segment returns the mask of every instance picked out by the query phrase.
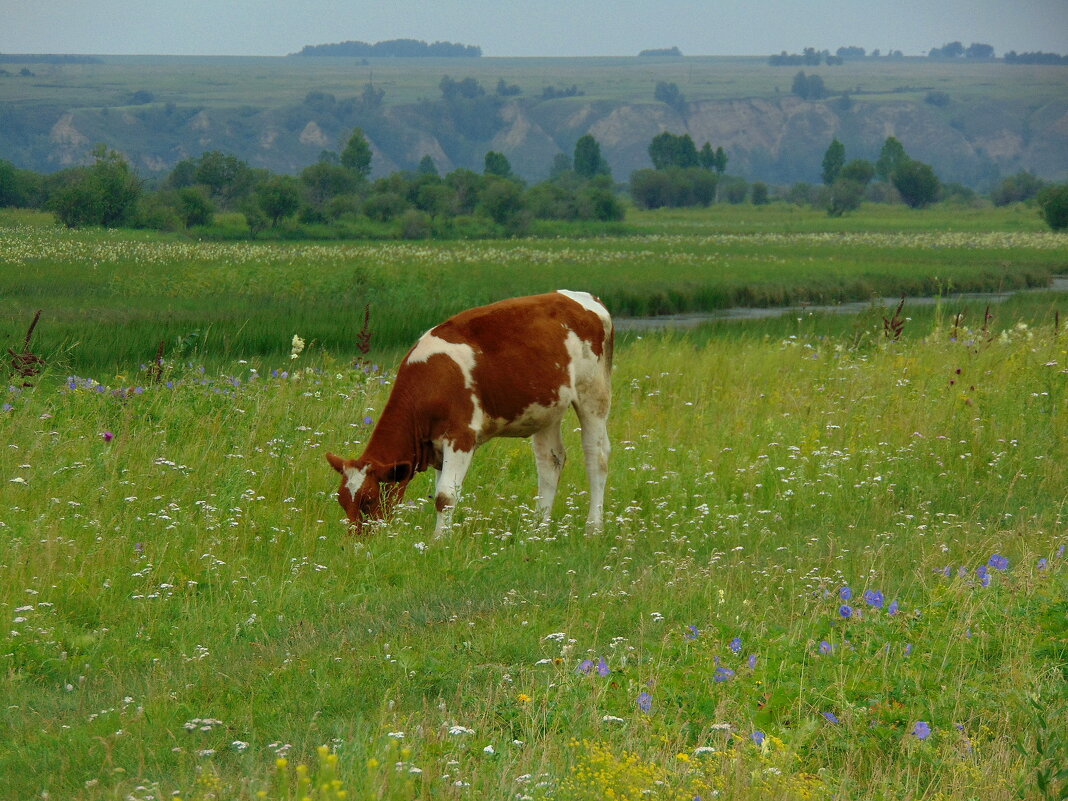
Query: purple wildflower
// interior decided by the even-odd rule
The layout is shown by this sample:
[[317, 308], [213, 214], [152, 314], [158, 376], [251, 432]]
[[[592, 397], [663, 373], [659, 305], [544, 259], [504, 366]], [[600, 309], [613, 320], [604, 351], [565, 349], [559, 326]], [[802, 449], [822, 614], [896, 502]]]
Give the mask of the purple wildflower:
[[962, 565], [958, 570], [958, 577], [962, 578], [967, 575], [969, 571], [967, 567]]
[[651, 712], [652, 702], [652, 696], [647, 692], [642, 692], [637, 699], [637, 703], [638, 707], [642, 712], [647, 713]]
[[12, 404], [8, 403], [4, 403], [2, 407], [2, 411], [7, 412], [11, 411], [14, 408]]
[[819, 652], [822, 654], [829, 654], [833, 651], [833, 646], [829, 642], [825, 640], [821, 640], [819, 644]]
[[724, 682], [729, 680], [735, 676], [735, 671], [721, 666], [716, 669], [713, 679], [717, 682]]
[[905, 646], [904, 653], [905, 656], [909, 656], [911, 654], [912, 650], [913, 647], [911, 643], [907, 643]]
[[363, 420], [364, 424], [370, 426], [373, 422], [373, 418], [370, 416], [365, 416]]
[[750, 736], [752, 740], [757, 746], [761, 746], [765, 739], [765, 733], [759, 730], [755, 730]]
[[1048, 565], [1048, 561], [1046, 557], [1043, 557], [1038, 560], [1037, 567], [1038, 570], [1046, 570]]
[[600, 657], [597, 664], [596, 668], [598, 676], [603, 677], [607, 676], [611, 672], [609, 667], [607, 663], [603, 657]]
[[846, 601], [850, 600], [852, 596], [852, 589], [847, 585], [845, 585], [840, 588], [839, 593], [841, 600]]
[[114, 438], [114, 434], [110, 431], [106, 431], [102, 433], [102, 437], [105, 442], [110, 442]]
[[867, 590], [864, 594], [864, 601], [875, 608], [882, 608], [884, 603], [884, 596], [882, 592], [877, 590]]
[[755, 654], [751, 654], [748, 658], [747, 662], [749, 669], [755, 669], [757, 665], [758, 660], [758, 656]]
[[1066, 549], [1066, 545], [1062, 544], [1059, 548], [1056, 554], [1058, 558], [1063, 558]]
[[688, 631], [684, 636], [688, 639], [694, 640], [697, 639], [700, 633], [699, 629], [693, 625], [687, 626]]
[[828, 721], [834, 724], [838, 724], [839, 720], [836, 715], [832, 712], [824, 712], [823, 715]]
[[842, 617], [847, 619], [851, 617], [853, 613], [853, 609], [847, 604], [844, 604], [839, 607], [839, 613]]
[[886, 612], [890, 615], [896, 615], [899, 610], [899, 605], [897, 600], [895, 598], [889, 605]]
[[947, 565], [942, 571], [942, 573], [946, 578], [950, 578], [952, 575], [952, 570], [951, 566]]
[[994, 569], [1003, 571], [1008, 569], [1009, 563], [1008, 557], [995, 553], [989, 558], [988, 565]]
[[742, 641], [740, 637], [735, 637], [730, 641], [729, 646], [730, 650], [735, 654], [739, 654], [742, 649]]
[[595, 664], [589, 659], [584, 659], [578, 666], [576, 670], [584, 674], [589, 674]]
[[928, 723], [924, 721], [919, 721], [915, 723], [912, 734], [921, 740], [927, 739], [931, 733], [931, 729]]

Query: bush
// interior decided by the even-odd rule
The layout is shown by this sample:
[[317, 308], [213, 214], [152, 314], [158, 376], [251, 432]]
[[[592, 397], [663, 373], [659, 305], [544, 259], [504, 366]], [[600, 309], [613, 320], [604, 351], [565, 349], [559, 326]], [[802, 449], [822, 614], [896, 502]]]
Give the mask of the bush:
[[1052, 230], [1059, 231], [1068, 229], [1068, 184], [1047, 187], [1038, 194], [1038, 201], [1043, 218]]
[[97, 225], [112, 227], [133, 221], [142, 189], [141, 183], [123, 157], [118, 153], [100, 146], [94, 150], [95, 164], [76, 172], [72, 181], [53, 196], [48, 205], [62, 223], [68, 227], [77, 227], [85, 225]]
[[991, 201], [997, 206], [1003, 206], [1018, 202], [1027, 201], [1037, 196], [1044, 186], [1042, 180], [1028, 172], [1024, 171], [1003, 179], [991, 193]]
[[723, 194], [728, 203], [735, 205], [740, 204], [744, 202], [748, 193], [748, 183], [742, 179], [735, 179], [726, 182], [723, 188]]
[[911, 208], [923, 208], [937, 201], [940, 189], [940, 183], [932, 168], [928, 165], [919, 161], [908, 160], [897, 167], [891, 176], [891, 182], [900, 194], [904, 202]]
[[845, 212], [856, 210], [861, 205], [865, 188], [863, 184], [853, 180], [839, 178], [827, 190], [823, 199], [823, 205], [827, 212], [828, 216], [836, 218], [842, 216]]
[[676, 167], [663, 170], [655, 170], [645, 169], [636, 171], [631, 175], [630, 192], [635, 204], [641, 208], [652, 209], [663, 207], [707, 206], [714, 202], [718, 180], [716, 174], [702, 168], [681, 168]]
[[769, 192], [767, 184], [758, 180], [752, 184], [750, 196], [751, 203], [757, 206], [769, 204]]
[[404, 198], [393, 192], [386, 192], [373, 195], [364, 202], [363, 213], [371, 219], [381, 222], [387, 222], [402, 213], [409, 206]]
[[432, 232], [430, 215], [417, 209], [407, 209], [400, 218], [402, 239], [409, 240], [429, 239]]

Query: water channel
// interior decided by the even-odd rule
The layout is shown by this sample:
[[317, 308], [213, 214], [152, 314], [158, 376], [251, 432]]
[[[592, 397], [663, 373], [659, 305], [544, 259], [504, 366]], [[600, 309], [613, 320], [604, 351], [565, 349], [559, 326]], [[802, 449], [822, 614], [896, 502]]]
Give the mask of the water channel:
[[[872, 306], [873, 300], [833, 304], [809, 304], [775, 307], [734, 307], [707, 312], [688, 313], [639, 318], [614, 317], [616, 331], [634, 331], [673, 328], [692, 328], [707, 322], [719, 320], [747, 320], [771, 318], [794, 313], [812, 313], [850, 314], [864, 311]], [[1050, 286], [1000, 292], [953, 293], [938, 297], [932, 296], [906, 297], [905, 306], [926, 306], [965, 300], [974, 300], [998, 303], [1018, 293], [1051, 291], [1068, 292], [1068, 275], [1052, 276]], [[900, 301], [900, 297], [875, 298], [874, 304], [894, 308]]]

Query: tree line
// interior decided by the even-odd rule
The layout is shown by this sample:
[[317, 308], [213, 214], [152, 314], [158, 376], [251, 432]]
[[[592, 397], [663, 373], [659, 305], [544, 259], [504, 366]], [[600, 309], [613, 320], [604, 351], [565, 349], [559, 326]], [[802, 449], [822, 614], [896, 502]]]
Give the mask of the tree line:
[[396, 39], [371, 43], [355, 41], [305, 46], [292, 56], [333, 57], [356, 57], [360, 58], [379, 57], [402, 57], [406, 58], [425, 57], [481, 57], [482, 51], [480, 46], [438, 41], [430, 43], [421, 40], [407, 39]]
[[[589, 133], [578, 139], [572, 154], [557, 153], [548, 180], [529, 186], [514, 174], [504, 153], [487, 151], [481, 173], [461, 168], [442, 176], [431, 156], [424, 156], [415, 171], [405, 170], [371, 180], [372, 147], [359, 127], [347, 137], [337, 152], [323, 151], [318, 161], [294, 176], [275, 174], [216, 150], [179, 162], [170, 172], [150, 183], [139, 177], [120, 154], [100, 144], [93, 152], [94, 163], [43, 175], [0, 161], [0, 206], [35, 207], [51, 211], [62, 225], [147, 228], [168, 231], [193, 231], [202, 238], [460, 238], [513, 236], [528, 233], [536, 221], [607, 222], [623, 220], [625, 208], [620, 190], [627, 191], [634, 206], [644, 209], [710, 205], [720, 202], [765, 205], [774, 199], [821, 208], [834, 218], [855, 210], [864, 202], [901, 202], [918, 209], [947, 198], [976, 202], [975, 192], [959, 185], [943, 185], [931, 166], [910, 157], [895, 136], [886, 138], [877, 160], [847, 159], [845, 146], [834, 137], [821, 163], [821, 187], [802, 183], [776, 189], [727, 174], [728, 154], [707, 141], [699, 149], [689, 134], [659, 133], [647, 148], [652, 168], [634, 170], [627, 185], [617, 186], [597, 140]], [[997, 205], [1036, 200], [1049, 225], [1056, 229], [1068, 227], [1068, 186], [1051, 186], [1024, 171], [1004, 179], [989, 197]]]

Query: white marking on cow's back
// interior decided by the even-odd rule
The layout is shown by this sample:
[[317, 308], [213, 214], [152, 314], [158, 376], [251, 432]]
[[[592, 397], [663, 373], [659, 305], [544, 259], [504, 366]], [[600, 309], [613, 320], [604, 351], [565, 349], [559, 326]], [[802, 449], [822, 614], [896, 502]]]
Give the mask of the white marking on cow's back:
[[604, 322], [610, 319], [609, 314], [605, 306], [597, 300], [594, 296], [587, 292], [559, 289], [557, 292], [580, 304], [580, 305], [598, 315]]
[[428, 331], [418, 341], [407, 358], [408, 363], [427, 362], [432, 356], [441, 354], [449, 357], [458, 365], [464, 377], [465, 385], [469, 389], [473, 388], [473, 372], [476, 362], [475, 352], [472, 346], [465, 343], [452, 343], [440, 338]]
[[370, 467], [366, 466], [362, 468], [349, 467], [345, 468], [346, 486], [351, 496], [355, 497], [357, 493], [363, 485]]

